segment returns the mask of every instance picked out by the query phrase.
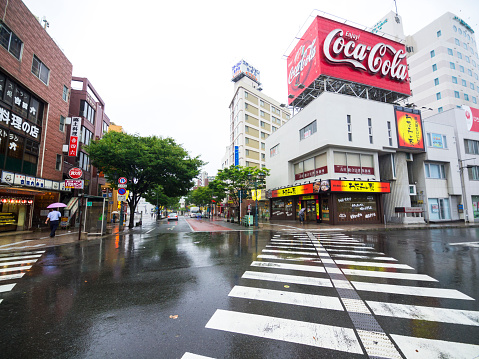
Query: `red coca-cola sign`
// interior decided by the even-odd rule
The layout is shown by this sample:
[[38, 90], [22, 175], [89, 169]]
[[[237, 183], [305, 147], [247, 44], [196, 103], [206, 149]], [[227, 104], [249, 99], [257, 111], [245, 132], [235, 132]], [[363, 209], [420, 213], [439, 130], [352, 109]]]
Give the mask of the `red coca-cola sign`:
[[82, 169], [78, 168], [73, 168], [69, 170], [68, 174], [70, 178], [75, 179], [81, 178], [83, 174]]
[[322, 75], [375, 87], [403, 94], [410, 96], [405, 46], [402, 44], [360, 29], [318, 16], [317, 16], [289, 56], [287, 65], [289, 104], [299, 95], [315, 80]]

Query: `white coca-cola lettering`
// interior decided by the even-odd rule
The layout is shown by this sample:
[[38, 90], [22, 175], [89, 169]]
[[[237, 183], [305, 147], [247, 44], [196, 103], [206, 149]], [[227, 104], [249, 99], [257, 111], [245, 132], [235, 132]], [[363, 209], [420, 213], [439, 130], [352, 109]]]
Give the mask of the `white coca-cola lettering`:
[[[288, 84], [292, 84], [291, 83], [296, 77], [300, 75], [303, 69], [312, 61], [316, 54], [316, 43], [317, 39], [315, 38], [312, 42], [301, 55], [301, 57], [298, 63], [291, 68], [288, 79]], [[297, 52], [296, 57], [298, 57], [298, 53]]]
[[[356, 68], [369, 71], [374, 74], [380, 72], [383, 77], [389, 74], [390, 78], [401, 81], [405, 81], [407, 74], [407, 68], [406, 64], [401, 62], [406, 56], [405, 50], [396, 50], [393, 46], [382, 43], [378, 43], [372, 47], [365, 44], [356, 44], [354, 37], [359, 38], [358, 34], [353, 36], [347, 32], [347, 37], [354, 39], [347, 42], [343, 37], [343, 30], [339, 29], [335, 29], [327, 35], [324, 42], [323, 51], [325, 56], [331, 63], [347, 63], [352, 65]], [[393, 56], [392, 61], [388, 59], [383, 58], [389, 51]], [[342, 53], [345, 58], [335, 58]], [[362, 63], [367, 57], [367, 67]]]

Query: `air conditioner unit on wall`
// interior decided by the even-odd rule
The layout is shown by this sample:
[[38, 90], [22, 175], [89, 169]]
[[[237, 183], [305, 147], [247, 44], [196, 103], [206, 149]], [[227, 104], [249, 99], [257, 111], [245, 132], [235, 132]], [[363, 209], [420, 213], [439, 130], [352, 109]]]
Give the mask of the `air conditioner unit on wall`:
[[413, 161], [413, 154], [411, 153], [406, 153], [406, 161]]
[[417, 195], [416, 189], [416, 185], [414, 184], [410, 184], [409, 187], [409, 195]]

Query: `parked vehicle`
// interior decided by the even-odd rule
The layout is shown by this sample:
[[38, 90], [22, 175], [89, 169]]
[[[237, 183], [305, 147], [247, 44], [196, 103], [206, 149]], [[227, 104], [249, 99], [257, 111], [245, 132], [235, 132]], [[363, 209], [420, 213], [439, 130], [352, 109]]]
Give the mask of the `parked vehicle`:
[[190, 210], [190, 218], [194, 218], [201, 217], [201, 212], [199, 208], [200, 207], [191, 207]]

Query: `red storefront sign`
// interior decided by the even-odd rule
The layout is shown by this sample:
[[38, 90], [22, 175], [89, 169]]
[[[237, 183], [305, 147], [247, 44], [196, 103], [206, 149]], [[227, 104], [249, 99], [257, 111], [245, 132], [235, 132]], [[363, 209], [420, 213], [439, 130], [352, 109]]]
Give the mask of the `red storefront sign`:
[[296, 46], [288, 57], [287, 69], [288, 73], [288, 92], [289, 104], [309, 86], [314, 80], [323, 75], [362, 84], [403, 94], [410, 96], [405, 46], [399, 43], [360, 29], [318, 16], [317, 16]]

